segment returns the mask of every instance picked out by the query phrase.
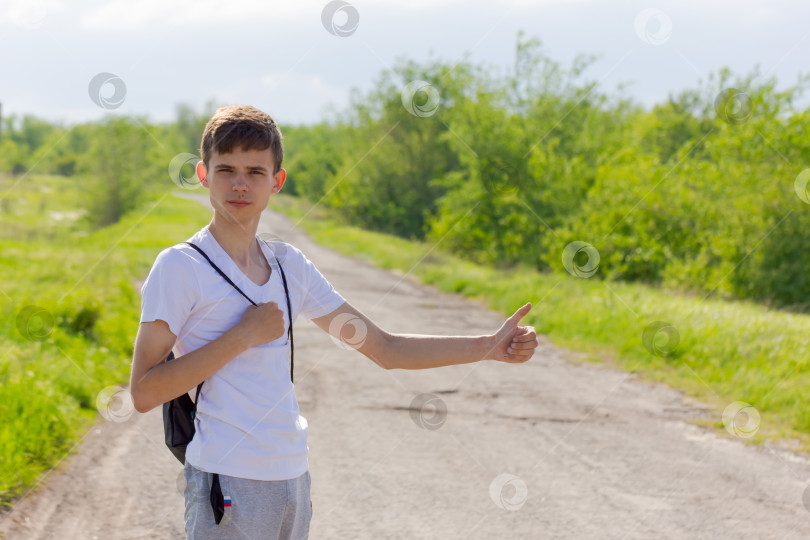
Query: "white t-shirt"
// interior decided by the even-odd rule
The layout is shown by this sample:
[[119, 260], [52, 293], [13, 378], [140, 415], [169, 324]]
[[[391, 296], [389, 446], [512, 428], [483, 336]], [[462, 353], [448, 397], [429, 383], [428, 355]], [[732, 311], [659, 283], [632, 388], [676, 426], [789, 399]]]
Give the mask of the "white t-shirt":
[[[256, 480], [282, 480], [296, 478], [308, 470], [307, 453], [307, 421], [300, 413], [289, 371], [290, 346], [286, 330], [299, 314], [311, 319], [331, 313], [345, 301], [301, 251], [289, 244], [279, 242], [268, 245], [257, 236], [257, 240], [272, 269], [270, 279], [264, 285], [258, 286], [242, 272], [207, 229], [203, 228], [190, 238], [242, 291], [256, 303], [276, 302], [284, 314], [285, 332], [281, 337], [267, 344], [253, 347], [231, 360], [203, 383], [195, 421], [196, 432], [186, 451], [186, 460], [203, 471]], [[190, 246], [182, 243], [160, 252], [142, 288], [142, 323], [162, 319], [177, 337], [173, 350], [176, 357], [189, 353], [217, 338], [240, 321], [250, 303], [222, 278], [200, 254]], [[283, 267], [289, 290], [292, 317], [288, 316], [284, 288], [275, 255]]]

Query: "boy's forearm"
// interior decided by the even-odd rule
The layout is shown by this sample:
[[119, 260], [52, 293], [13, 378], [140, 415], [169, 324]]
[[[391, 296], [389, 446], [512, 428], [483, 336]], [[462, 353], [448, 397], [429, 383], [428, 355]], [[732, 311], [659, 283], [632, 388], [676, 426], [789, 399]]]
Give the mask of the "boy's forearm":
[[495, 348], [494, 336], [442, 336], [399, 334], [390, 334], [385, 349], [381, 354], [382, 358], [372, 359], [387, 369], [425, 369], [443, 366], [471, 363], [490, 358]]
[[239, 354], [246, 350], [245, 341], [238, 328], [234, 327], [218, 338], [195, 350], [172, 361], [159, 363], [146, 372], [140, 381], [132, 381], [131, 390], [136, 409], [140, 412], [145, 412], [187, 392], [212, 375]]

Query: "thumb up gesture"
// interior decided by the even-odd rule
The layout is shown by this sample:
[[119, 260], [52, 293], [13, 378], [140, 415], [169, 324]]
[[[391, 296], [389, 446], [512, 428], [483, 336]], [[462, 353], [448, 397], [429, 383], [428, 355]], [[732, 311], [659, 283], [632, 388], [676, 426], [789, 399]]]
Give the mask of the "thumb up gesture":
[[495, 347], [489, 359], [512, 363], [523, 363], [531, 358], [539, 344], [537, 340], [535, 328], [531, 326], [519, 326], [519, 322], [531, 309], [531, 302], [521, 307], [510, 317], [504, 323], [495, 335]]

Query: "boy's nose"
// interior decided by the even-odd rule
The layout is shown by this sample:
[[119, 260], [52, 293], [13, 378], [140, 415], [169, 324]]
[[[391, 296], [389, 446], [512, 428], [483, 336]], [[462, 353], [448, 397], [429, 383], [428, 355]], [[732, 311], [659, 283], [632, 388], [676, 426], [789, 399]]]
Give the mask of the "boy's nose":
[[244, 173], [238, 173], [235, 177], [233, 186], [234, 190], [247, 190], [247, 182]]

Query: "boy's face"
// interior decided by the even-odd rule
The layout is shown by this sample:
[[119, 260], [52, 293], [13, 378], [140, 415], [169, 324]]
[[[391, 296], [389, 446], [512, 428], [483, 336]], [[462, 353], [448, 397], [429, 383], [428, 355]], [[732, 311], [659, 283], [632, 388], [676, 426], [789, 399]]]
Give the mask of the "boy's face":
[[197, 166], [197, 173], [202, 185], [210, 189], [210, 198], [215, 211], [221, 214], [226, 220], [240, 222], [246, 217], [258, 216], [267, 206], [269, 197], [280, 190], [286, 179], [286, 171], [281, 169], [273, 175], [274, 161], [271, 150], [250, 150], [236, 149], [231, 153], [221, 154], [215, 151], [210, 159], [208, 168], [200, 161]]

